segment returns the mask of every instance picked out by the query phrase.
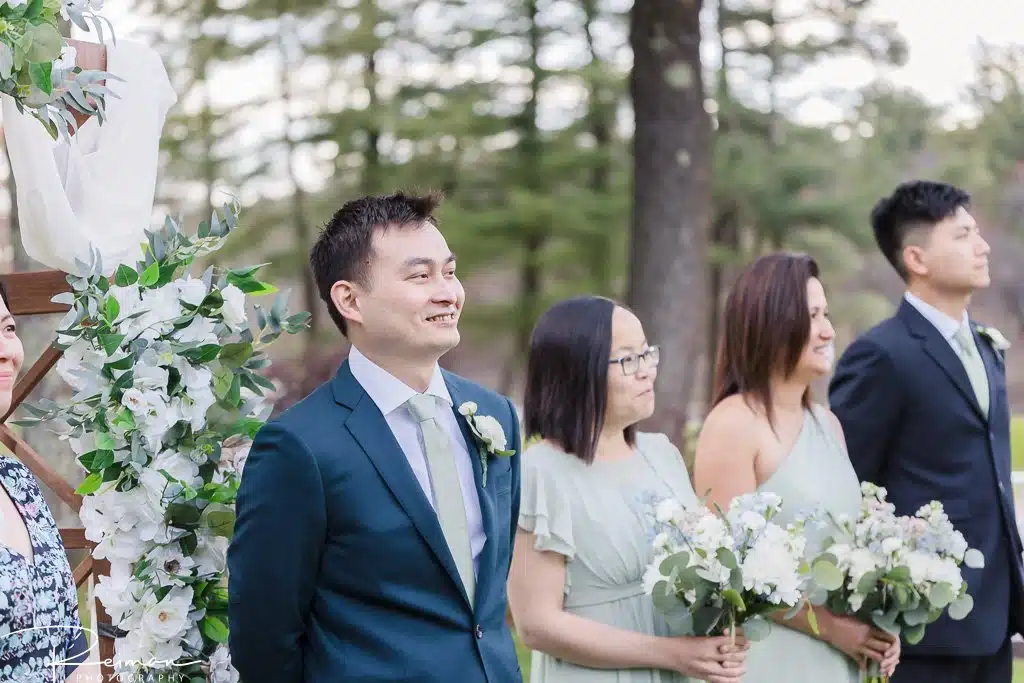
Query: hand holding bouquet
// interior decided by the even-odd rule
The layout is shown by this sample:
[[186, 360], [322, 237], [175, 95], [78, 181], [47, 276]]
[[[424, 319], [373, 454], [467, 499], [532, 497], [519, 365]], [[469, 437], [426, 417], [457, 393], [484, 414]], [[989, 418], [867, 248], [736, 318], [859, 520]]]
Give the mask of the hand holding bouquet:
[[808, 581], [804, 559], [805, 542], [801, 524], [782, 526], [773, 520], [781, 509], [782, 499], [771, 493], [754, 493], [736, 497], [727, 513], [713, 512], [703, 505], [685, 506], [675, 499], [662, 500], [654, 507], [653, 540], [655, 558], [645, 575], [645, 589], [679, 635], [709, 636], [735, 633], [739, 627], [749, 640], [761, 640], [770, 632], [770, 623], [764, 616], [780, 610], [794, 610], [802, 604]]
[[[852, 616], [914, 644], [923, 638], [926, 625], [935, 621], [945, 611], [954, 619], [964, 619], [974, 606], [960, 571], [961, 564], [974, 568], [983, 566], [984, 559], [979, 551], [969, 548], [962, 534], [953, 527], [938, 501], [921, 507], [914, 516], [897, 516], [893, 505], [887, 502], [885, 489], [863, 482], [861, 508], [857, 520], [829, 517], [836, 533], [827, 540], [822, 554], [812, 561], [812, 575], [815, 588], [810, 601], [815, 604], [824, 604], [832, 613]], [[869, 680], [880, 680], [876, 666], [868, 669]]]

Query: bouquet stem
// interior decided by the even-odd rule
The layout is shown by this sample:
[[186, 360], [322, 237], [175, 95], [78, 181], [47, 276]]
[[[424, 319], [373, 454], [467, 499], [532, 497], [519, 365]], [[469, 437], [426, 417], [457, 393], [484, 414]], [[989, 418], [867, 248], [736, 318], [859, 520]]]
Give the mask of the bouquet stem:
[[872, 660], [868, 660], [865, 667], [861, 667], [861, 683], [888, 683], [889, 679], [887, 676], [883, 676], [880, 669], [880, 664], [876, 661]]

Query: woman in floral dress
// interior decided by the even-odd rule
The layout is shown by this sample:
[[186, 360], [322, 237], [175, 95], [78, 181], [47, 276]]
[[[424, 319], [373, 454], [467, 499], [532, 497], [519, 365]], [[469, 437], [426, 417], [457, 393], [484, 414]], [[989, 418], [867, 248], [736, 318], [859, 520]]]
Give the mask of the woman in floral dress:
[[[76, 588], [56, 523], [30, 470], [18, 460], [0, 455], [0, 681], [14, 683], [85, 682], [87, 667], [77, 667], [88, 655], [87, 641], [80, 622]], [[0, 286], [0, 412], [6, 413], [11, 404], [13, 387], [23, 361], [23, 350], [9, 306], [6, 290]]]

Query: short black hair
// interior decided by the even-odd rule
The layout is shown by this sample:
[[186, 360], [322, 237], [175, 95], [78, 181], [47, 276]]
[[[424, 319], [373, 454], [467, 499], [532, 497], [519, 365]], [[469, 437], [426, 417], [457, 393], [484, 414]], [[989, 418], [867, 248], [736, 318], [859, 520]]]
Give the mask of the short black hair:
[[897, 186], [891, 195], [878, 201], [871, 212], [871, 222], [876, 242], [883, 254], [904, 281], [908, 280], [908, 273], [902, 259], [902, 251], [909, 233], [922, 228], [931, 229], [938, 223], [952, 216], [962, 207], [966, 209], [970, 206], [971, 197], [968, 192], [950, 184], [924, 180], [904, 182]]
[[[615, 308], [622, 306], [609, 298], [597, 296], [583, 296], [567, 299], [553, 305], [537, 320], [530, 341], [524, 401], [524, 430], [529, 437], [538, 437], [558, 443], [566, 453], [572, 454], [588, 464], [593, 462], [598, 438], [603, 427], [607, 404], [609, 362], [611, 354], [612, 319]], [[623, 433], [629, 446], [635, 445], [635, 425], [630, 425]]]
[[331, 290], [336, 282], [344, 280], [364, 285], [368, 285], [374, 233], [393, 227], [421, 226], [427, 221], [438, 227], [440, 221], [433, 215], [441, 200], [440, 195], [435, 193], [416, 195], [400, 192], [385, 196], [365, 196], [348, 202], [341, 207], [324, 226], [310, 251], [309, 262], [321, 298], [326, 304], [331, 317], [343, 335], [347, 336], [347, 323], [331, 301]]

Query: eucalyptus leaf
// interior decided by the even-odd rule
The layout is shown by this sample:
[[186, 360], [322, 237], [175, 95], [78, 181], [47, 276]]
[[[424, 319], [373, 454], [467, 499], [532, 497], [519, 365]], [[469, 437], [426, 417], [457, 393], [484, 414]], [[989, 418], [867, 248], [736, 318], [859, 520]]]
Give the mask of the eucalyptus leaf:
[[942, 608], [947, 606], [954, 600], [956, 596], [948, 584], [944, 583], [937, 583], [931, 587], [928, 593], [928, 598], [929, 602], [933, 607]]
[[975, 569], [985, 568], [985, 559], [983, 554], [977, 549], [971, 548], [966, 551], [964, 559], [964, 563], [968, 568]]
[[761, 641], [768, 637], [771, 631], [771, 625], [769, 621], [761, 617], [755, 617], [742, 622], [743, 632], [747, 639], [754, 642]]
[[60, 56], [64, 43], [63, 39], [55, 26], [47, 23], [40, 24], [29, 24], [26, 31], [26, 35], [31, 35], [31, 46], [27, 51], [25, 57], [28, 62], [52, 62]]
[[922, 623], [918, 625], [910, 626], [902, 631], [902, 638], [910, 645], [914, 645], [920, 642], [925, 633], [925, 627]]
[[812, 567], [812, 578], [815, 584], [828, 591], [838, 590], [843, 584], [844, 576], [841, 570], [829, 561], [825, 560], [817, 560]]
[[961, 620], [967, 617], [969, 613], [973, 610], [974, 605], [974, 601], [971, 595], [965, 593], [953, 601], [948, 608], [948, 614], [951, 619], [956, 620]]

